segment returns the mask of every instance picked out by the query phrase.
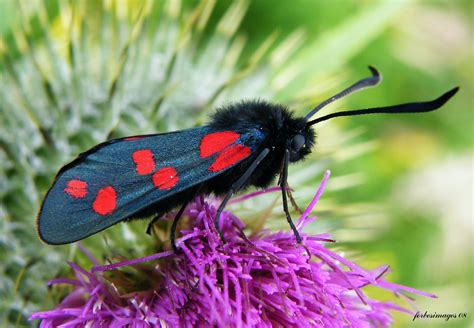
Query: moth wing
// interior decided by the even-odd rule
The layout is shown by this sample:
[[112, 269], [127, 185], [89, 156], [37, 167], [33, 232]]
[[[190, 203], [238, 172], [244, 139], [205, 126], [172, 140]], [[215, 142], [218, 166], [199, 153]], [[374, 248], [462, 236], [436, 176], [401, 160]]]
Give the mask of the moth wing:
[[232, 131], [216, 132], [205, 126], [176, 132], [116, 139], [101, 144], [82, 154], [78, 158], [61, 169], [43, 202], [37, 220], [38, 233], [41, 239], [50, 244], [62, 244], [69, 243], [82, 239], [135, 215], [149, 206], [205, 181], [231, 168], [245, 158], [251, 156], [256, 144], [255, 137], [249, 146], [245, 145], [249, 139], [248, 135], [242, 135]]

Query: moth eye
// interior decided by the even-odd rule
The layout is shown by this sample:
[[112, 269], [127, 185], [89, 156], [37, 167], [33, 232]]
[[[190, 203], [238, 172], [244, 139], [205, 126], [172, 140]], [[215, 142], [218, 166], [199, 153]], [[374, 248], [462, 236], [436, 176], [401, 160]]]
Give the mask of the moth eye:
[[300, 134], [298, 134], [293, 137], [293, 138], [290, 145], [291, 149], [295, 151], [299, 151], [300, 149], [305, 147], [306, 140], [304, 136]]

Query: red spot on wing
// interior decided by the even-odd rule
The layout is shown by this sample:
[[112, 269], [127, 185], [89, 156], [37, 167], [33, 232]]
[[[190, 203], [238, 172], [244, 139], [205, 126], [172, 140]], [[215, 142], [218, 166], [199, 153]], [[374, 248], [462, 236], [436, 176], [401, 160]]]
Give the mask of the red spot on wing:
[[116, 206], [116, 193], [115, 189], [111, 186], [107, 186], [99, 190], [97, 195], [92, 205], [93, 210], [97, 213], [104, 216], [110, 214], [115, 210]]
[[175, 169], [171, 167], [167, 167], [160, 169], [153, 174], [152, 178], [154, 186], [160, 189], [161, 190], [168, 190], [172, 188], [176, 185], [179, 180], [179, 177]]
[[150, 174], [154, 171], [155, 165], [152, 152], [148, 149], [145, 149], [136, 151], [132, 154], [132, 158], [136, 166], [136, 170], [139, 175], [145, 175]]
[[219, 132], [212, 133], [205, 135], [201, 141], [200, 146], [200, 155], [202, 158], [207, 157], [224, 149], [235, 142], [240, 136], [238, 133], [231, 131], [225, 131]]
[[67, 182], [67, 187], [63, 190], [72, 197], [80, 199], [85, 197], [87, 193], [87, 183], [83, 181], [79, 180], [71, 180]]
[[141, 139], [144, 137], [141, 136], [137, 136], [133, 137], [127, 137], [123, 139], [125, 141], [129, 141]]
[[249, 147], [239, 144], [237, 144], [227, 148], [221, 153], [217, 157], [213, 163], [208, 169], [213, 172], [217, 172], [222, 170], [230, 166], [247, 157], [251, 154], [251, 150]]

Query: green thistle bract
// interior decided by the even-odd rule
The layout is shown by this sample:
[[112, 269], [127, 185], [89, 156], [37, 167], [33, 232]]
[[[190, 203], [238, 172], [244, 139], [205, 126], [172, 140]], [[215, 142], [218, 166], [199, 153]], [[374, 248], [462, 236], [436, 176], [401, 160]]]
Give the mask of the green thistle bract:
[[[61, 260], [69, 248], [42, 247], [36, 236], [33, 223], [40, 201], [58, 168], [72, 159], [80, 152], [110, 137], [173, 130], [194, 125], [205, 117], [206, 110], [222, 99], [230, 99], [236, 90], [247, 96], [272, 95], [268, 88], [271, 68], [268, 50], [274, 38], [265, 43], [253, 57], [237, 62], [245, 41], [234, 34], [248, 6], [245, 1], [237, 1], [228, 8], [227, 13], [231, 20], [223, 18], [218, 24], [215, 32], [209, 36], [204, 33], [215, 2], [202, 1], [194, 8], [176, 1], [131, 3], [107, 1], [102, 4], [95, 2], [78, 2], [71, 5], [59, 1], [56, 16], [47, 11], [45, 5], [40, 3], [35, 11], [21, 3], [20, 10], [23, 19], [0, 42], [0, 160], [2, 164], [0, 170], [0, 253], [1, 257], [0, 290], [2, 321], [25, 324], [29, 311], [43, 307], [50, 299], [42, 281], [57, 274], [64, 266]], [[289, 50], [279, 52], [284, 57], [290, 54]], [[285, 42], [294, 42], [295, 34]]]

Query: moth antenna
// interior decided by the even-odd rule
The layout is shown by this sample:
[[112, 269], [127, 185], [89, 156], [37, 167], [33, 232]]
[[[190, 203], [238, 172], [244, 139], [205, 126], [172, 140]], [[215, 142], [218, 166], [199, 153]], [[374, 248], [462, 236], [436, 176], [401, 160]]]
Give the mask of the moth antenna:
[[368, 66], [368, 67], [372, 74], [372, 76], [361, 80], [337, 94], [327, 99], [318, 105], [313, 109], [305, 116], [305, 120], [307, 121], [316, 113], [321, 109], [336, 100], [346, 96], [350, 94], [364, 89], [369, 87], [376, 86], [382, 79], [381, 75], [376, 68], [372, 66]]
[[383, 107], [379, 107], [364, 109], [344, 111], [329, 114], [313, 120], [307, 123], [308, 126], [337, 117], [370, 114], [387, 113], [385, 114], [404, 113], [418, 113], [434, 111], [442, 106], [452, 97], [459, 91], [459, 87], [455, 87], [434, 100], [425, 102], [421, 102], [409, 103], [391, 106]]

